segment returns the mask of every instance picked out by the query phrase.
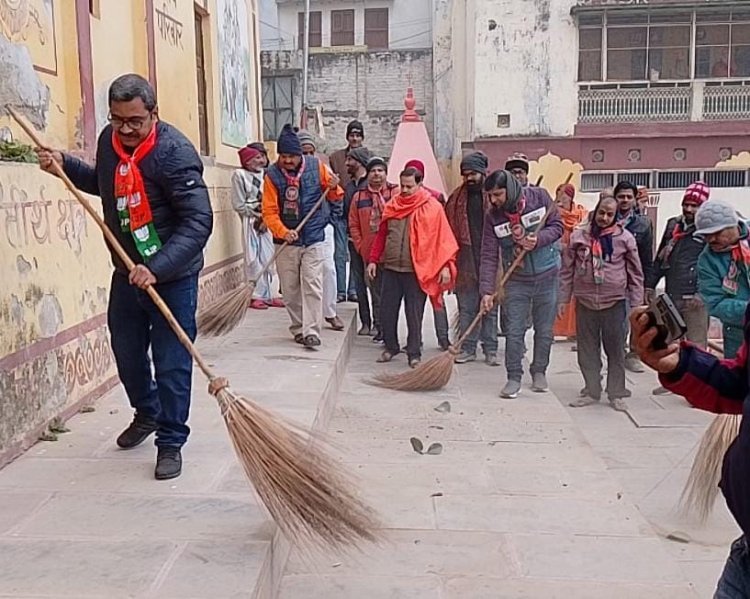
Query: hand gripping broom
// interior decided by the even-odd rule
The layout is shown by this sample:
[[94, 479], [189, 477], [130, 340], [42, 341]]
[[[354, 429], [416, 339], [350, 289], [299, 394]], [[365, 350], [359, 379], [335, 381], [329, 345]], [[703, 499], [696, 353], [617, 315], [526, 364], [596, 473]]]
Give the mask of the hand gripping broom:
[[[447, 385], [453, 373], [455, 356], [460, 353], [462, 345], [489, 311], [482, 307], [465, 332], [447, 351], [417, 367], [406, 372], [395, 374], [381, 373], [369, 380], [370, 384], [388, 389], [404, 391], [435, 391], [441, 389]], [[505, 286], [513, 273], [520, 265], [528, 252], [522, 249], [510, 266], [497, 281], [496, 290], [493, 295], [495, 304], [502, 303], [504, 296]], [[553, 203], [546, 211], [534, 230], [535, 235], [543, 228], [550, 213], [558, 209]]]
[[[279, 418], [263, 407], [232, 392], [226, 379], [216, 376], [190, 340], [154, 287], [147, 287], [147, 293], [209, 381], [209, 392], [216, 397], [231, 440], [244, 471], [276, 523], [289, 539], [303, 548], [329, 548], [338, 549], [378, 540], [375, 530], [379, 527], [374, 513], [360, 500], [352, 483], [336, 461], [310, 440], [305, 431]], [[101, 230], [108, 242], [130, 271], [135, 265], [114, 235], [83, 195], [78, 191], [59, 165], [53, 162], [55, 172]], [[38, 147], [43, 147], [37, 136], [13, 108], [8, 106], [7, 110]]]
[[[258, 281], [266, 274], [280, 255], [290, 244], [286, 241], [277, 247], [271, 259], [261, 270], [254, 280], [246, 280], [237, 288], [225, 294], [198, 312], [197, 325], [199, 334], [211, 337], [224, 335], [230, 332], [241, 323], [247, 311], [248, 305], [252, 298]], [[320, 197], [311, 209], [294, 230], [298, 234], [315, 213], [319, 210], [326, 198], [327, 190]], [[247, 254], [245, 233], [243, 229], [243, 263], [247, 268]]]
[[[693, 514], [700, 523], [705, 523], [711, 512], [718, 494], [724, 455], [738, 435], [742, 416], [733, 414], [719, 414], [714, 419], [702, 437], [687, 481], [680, 497], [680, 504], [685, 515]], [[722, 347], [709, 342], [709, 348], [723, 355]]]

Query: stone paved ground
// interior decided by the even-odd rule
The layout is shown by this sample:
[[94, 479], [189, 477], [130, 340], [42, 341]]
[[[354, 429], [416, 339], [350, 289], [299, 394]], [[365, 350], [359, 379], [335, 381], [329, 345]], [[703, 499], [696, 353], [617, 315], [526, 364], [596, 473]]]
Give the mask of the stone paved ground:
[[[112, 440], [131, 417], [119, 390], [103, 399], [92, 413], [77, 415], [58, 443], [40, 443], [0, 473], [0, 597], [19, 599], [94, 599], [139, 598], [182, 599], [273, 598], [280, 582], [282, 599], [376, 599], [661, 598], [678, 599], [710, 596], [735, 528], [722, 503], [704, 528], [680, 519], [673, 511], [697, 442], [710, 417], [689, 409], [676, 397], [650, 398], [653, 375], [634, 375], [630, 414], [618, 414], [603, 405], [576, 411], [565, 406], [581, 385], [569, 344], [556, 344], [549, 379], [555, 394], [532, 394], [527, 388], [516, 401], [497, 398], [504, 372], [478, 363], [460, 367], [451, 385], [442, 392], [416, 395], [378, 391], [362, 382], [373, 371], [378, 349], [360, 337], [349, 354], [352, 333], [325, 332], [323, 351], [310, 355], [287, 339], [285, 313], [251, 314], [242, 328], [224, 340], [200, 343], [206, 355], [236, 389], [298, 421], [329, 432], [341, 460], [361, 477], [363, 493], [382, 514], [387, 542], [382, 549], [369, 548], [361, 555], [286, 561], [287, 548], [253, 498], [231, 452], [218, 410], [198, 375], [192, 419], [194, 434], [186, 449], [184, 475], [175, 481], [159, 482], [152, 480], [154, 450], [150, 443], [128, 453], [115, 450]], [[408, 441], [411, 436], [444, 445], [441, 455], [417, 455]], [[426, 331], [427, 358], [435, 354], [433, 333]], [[434, 411], [441, 402], [450, 402], [450, 414]], [[683, 544], [665, 540], [670, 533], [691, 541]], [[343, 308], [345, 320], [352, 322], [353, 310]]]
[[[731, 539], [738, 533], [721, 500], [713, 517], [704, 528], [681, 519], [674, 510], [698, 441], [711, 417], [689, 409], [678, 397], [651, 398], [649, 392], [656, 384], [653, 374], [633, 375], [630, 414], [618, 414], [605, 405], [579, 410], [566, 407], [582, 385], [570, 344], [556, 343], [550, 372], [551, 394], [533, 394], [527, 386], [517, 400], [502, 400], [496, 395], [504, 379], [503, 368], [491, 369], [479, 363], [459, 367], [449, 388], [439, 393], [417, 394], [378, 391], [362, 382], [373, 370], [377, 350], [360, 338], [356, 343], [330, 430], [341, 450], [341, 460], [355, 468], [363, 482], [364, 495], [383, 513], [386, 544], [359, 555], [312, 560], [293, 556], [282, 581], [281, 599], [393, 599], [600, 598], [694, 598], [711, 596]], [[413, 436], [443, 445], [442, 455], [417, 455], [408, 440]], [[438, 413], [435, 407], [449, 401], [451, 413]], [[690, 541], [684, 544], [665, 539], [670, 533]], [[426, 344], [435, 347], [431, 332], [425, 331]], [[404, 369], [404, 360], [388, 367], [393, 370]]]

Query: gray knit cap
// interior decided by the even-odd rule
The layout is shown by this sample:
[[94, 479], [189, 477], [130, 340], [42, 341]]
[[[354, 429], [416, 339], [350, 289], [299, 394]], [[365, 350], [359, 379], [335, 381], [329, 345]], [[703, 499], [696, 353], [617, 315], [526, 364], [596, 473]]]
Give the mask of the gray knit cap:
[[317, 149], [317, 145], [314, 138], [312, 134], [306, 130], [301, 129], [297, 133], [297, 135], [301, 144], [308, 144], [312, 146]]
[[695, 218], [696, 230], [694, 235], [706, 235], [716, 233], [727, 228], [738, 225], [740, 218], [734, 207], [727, 203], [721, 200], [712, 200], [702, 205], [697, 212]]

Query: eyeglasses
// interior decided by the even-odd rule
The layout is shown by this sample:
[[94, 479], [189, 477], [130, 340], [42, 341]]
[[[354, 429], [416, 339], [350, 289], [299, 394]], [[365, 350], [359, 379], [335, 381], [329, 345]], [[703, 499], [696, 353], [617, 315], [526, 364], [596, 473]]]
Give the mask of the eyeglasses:
[[110, 113], [107, 118], [112, 127], [119, 130], [126, 125], [135, 132], [143, 128], [145, 124], [149, 121], [152, 115], [151, 113], [145, 117], [139, 117], [123, 118], [114, 116]]

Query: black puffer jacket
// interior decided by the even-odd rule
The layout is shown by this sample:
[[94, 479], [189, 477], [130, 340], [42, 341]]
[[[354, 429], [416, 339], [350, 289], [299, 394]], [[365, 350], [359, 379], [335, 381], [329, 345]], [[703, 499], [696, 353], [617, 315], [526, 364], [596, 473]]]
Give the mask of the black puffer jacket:
[[[157, 122], [157, 145], [139, 164], [146, 188], [155, 227], [163, 246], [148, 262], [148, 267], [159, 282], [168, 282], [198, 273], [203, 267], [203, 251], [212, 230], [213, 216], [208, 191], [202, 176], [203, 165], [191, 142], [173, 126], [163, 122]], [[108, 125], [99, 137], [96, 163], [93, 167], [72, 156], [64, 155], [64, 171], [81, 191], [102, 197], [104, 219], [135, 263], [144, 263], [130, 234], [121, 231], [114, 193], [114, 178], [119, 159], [112, 146], [112, 128]], [[128, 272], [122, 262], [110, 248], [116, 271], [124, 273]]]
[[698, 259], [705, 246], [703, 241], [695, 238], [690, 234], [676, 241], [666, 264], [660, 257], [671, 239], [680, 217], [673, 217], [668, 220], [650, 275], [646, 278], [646, 287], [654, 290], [663, 276], [666, 280], [666, 292], [674, 299], [696, 295], [698, 278], [697, 273], [697, 265]]
[[653, 226], [650, 219], [646, 215], [636, 214], [634, 219], [630, 221], [626, 228], [635, 238], [641, 264], [645, 279], [649, 278], [653, 262]]

